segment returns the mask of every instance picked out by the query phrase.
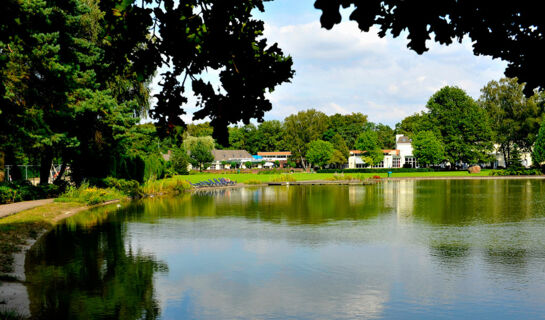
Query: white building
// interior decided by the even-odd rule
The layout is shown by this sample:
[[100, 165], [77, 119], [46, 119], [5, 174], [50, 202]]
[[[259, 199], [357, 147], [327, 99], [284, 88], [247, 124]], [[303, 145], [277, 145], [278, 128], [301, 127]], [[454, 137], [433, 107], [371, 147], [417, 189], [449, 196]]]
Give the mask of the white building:
[[[381, 162], [372, 168], [402, 168], [406, 164], [410, 165], [413, 168], [419, 167], [416, 159], [413, 155], [413, 150], [410, 137], [402, 135], [396, 135], [396, 149], [382, 150], [385, 158]], [[349, 159], [348, 160], [348, 168], [365, 168], [366, 166], [362, 158], [363, 152], [358, 150], [351, 150]]]
[[[495, 158], [495, 160], [491, 163], [491, 167], [495, 169], [498, 168], [505, 168], [507, 164], [507, 162], [504, 156], [503, 152], [501, 152], [499, 143], [494, 145], [494, 150], [492, 154]], [[533, 163], [532, 160], [532, 156], [530, 152], [522, 152], [521, 150], [520, 154], [520, 158], [522, 166], [527, 168], [531, 167]]]

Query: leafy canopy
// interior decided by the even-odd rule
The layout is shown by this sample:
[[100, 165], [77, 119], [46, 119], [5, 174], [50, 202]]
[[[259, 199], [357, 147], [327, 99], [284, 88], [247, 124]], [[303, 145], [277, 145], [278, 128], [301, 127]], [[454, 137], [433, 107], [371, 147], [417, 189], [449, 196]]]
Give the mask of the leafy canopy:
[[545, 21], [535, 3], [530, 1], [514, 1], [502, 2], [500, 6], [496, 1], [449, 0], [433, 1], [409, 1], [391, 0], [369, 1], [347, 0], [316, 0], [314, 6], [323, 11], [320, 19], [322, 27], [330, 29], [341, 21], [340, 7], [346, 8], [354, 6], [349, 18], [357, 23], [362, 31], [368, 32], [372, 26], [378, 26], [380, 38], [390, 34], [397, 38], [404, 31], [408, 32], [408, 47], [420, 54], [428, 50], [426, 42], [432, 38], [438, 43], [448, 45], [455, 40], [461, 42], [464, 36], [468, 36], [473, 42], [473, 51], [475, 55], [487, 55], [509, 62], [505, 73], [506, 77], [517, 77], [527, 84], [524, 91], [529, 96], [536, 87], [545, 87], [545, 79], [542, 75], [545, 65], [540, 49], [544, 46]]
[[331, 159], [333, 155], [335, 150], [330, 142], [325, 141], [321, 140], [316, 140], [309, 143], [308, 149], [306, 153], [306, 157], [308, 161], [312, 164], [321, 168], [325, 165], [331, 162]]

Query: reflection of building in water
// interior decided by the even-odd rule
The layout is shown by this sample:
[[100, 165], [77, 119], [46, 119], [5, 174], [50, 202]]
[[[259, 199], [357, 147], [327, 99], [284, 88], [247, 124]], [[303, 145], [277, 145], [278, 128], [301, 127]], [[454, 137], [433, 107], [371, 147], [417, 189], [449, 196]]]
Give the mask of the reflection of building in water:
[[383, 183], [384, 203], [385, 207], [393, 208], [399, 221], [405, 221], [412, 217], [414, 205], [414, 198], [415, 194], [414, 190], [416, 185], [414, 180], [401, 180], [399, 181], [387, 181]]
[[367, 191], [367, 187], [365, 186], [361, 187], [363, 186], [350, 185], [349, 187], [348, 185], [349, 204], [352, 206], [358, 205], [363, 203], [364, 202], [365, 194]]

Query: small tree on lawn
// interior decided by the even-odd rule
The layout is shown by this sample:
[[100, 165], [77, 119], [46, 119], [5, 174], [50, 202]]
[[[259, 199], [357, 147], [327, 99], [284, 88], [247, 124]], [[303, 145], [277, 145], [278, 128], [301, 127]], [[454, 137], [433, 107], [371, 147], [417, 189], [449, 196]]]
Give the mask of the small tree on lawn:
[[172, 156], [170, 160], [172, 169], [176, 174], [185, 175], [189, 174], [188, 169], [189, 162], [189, 158], [186, 151], [183, 147], [179, 148], [178, 148], [173, 151]]
[[211, 152], [210, 148], [204, 142], [198, 141], [192, 145], [190, 151], [190, 160], [193, 165], [199, 167], [199, 170], [202, 171], [204, 165], [210, 163], [214, 161], [214, 157]]
[[383, 160], [384, 156], [379, 144], [378, 136], [376, 132], [370, 129], [367, 129], [359, 135], [356, 141], [355, 145], [357, 149], [364, 152], [362, 159], [366, 159], [366, 164], [371, 166], [377, 164]]
[[237, 162], [233, 161], [231, 162], [230, 163], [230, 168], [232, 169], [236, 169], [237, 167]]
[[245, 162], [244, 164], [247, 169], [251, 169], [252, 167], [252, 162], [250, 161]]
[[280, 167], [280, 162], [281, 161], [277, 160], [275, 161], [274, 162], [274, 166], [278, 168]]
[[419, 131], [414, 137], [412, 141], [413, 151], [414, 155], [418, 160], [419, 163], [426, 166], [440, 163], [444, 160], [445, 156], [444, 148], [441, 142], [435, 135], [432, 131]]
[[539, 167], [541, 164], [545, 162], [545, 120], [544, 120], [541, 125], [537, 138], [533, 147], [532, 158], [534, 165]]
[[334, 152], [334, 149], [332, 144], [328, 142], [321, 140], [317, 140], [309, 143], [308, 149], [306, 155], [306, 159], [312, 164], [321, 168], [325, 165], [329, 163]]

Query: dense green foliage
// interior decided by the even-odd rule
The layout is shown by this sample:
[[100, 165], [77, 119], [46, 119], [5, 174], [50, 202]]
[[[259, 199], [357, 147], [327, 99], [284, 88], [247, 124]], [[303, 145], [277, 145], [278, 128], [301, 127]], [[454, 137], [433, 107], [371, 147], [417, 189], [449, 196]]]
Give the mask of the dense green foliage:
[[285, 118], [284, 122], [285, 128], [285, 136], [288, 150], [291, 151], [293, 158], [301, 161], [302, 165], [306, 168], [307, 164], [304, 158], [307, 152], [309, 143], [316, 140], [320, 139], [328, 126], [329, 118], [323, 113], [312, 109], [304, 111], [301, 111], [296, 114], [291, 115]]
[[190, 153], [189, 160], [192, 165], [199, 168], [201, 172], [203, 168], [206, 164], [213, 162], [214, 158], [208, 145], [202, 141], [198, 141], [190, 147]]
[[534, 164], [538, 166], [545, 162], [545, 121], [544, 119], [539, 130], [539, 132], [533, 148], [532, 157]]
[[528, 98], [524, 95], [524, 84], [519, 84], [516, 78], [505, 78], [498, 81], [490, 81], [485, 87], [480, 90], [482, 94], [479, 100], [479, 104], [487, 111], [491, 124], [494, 135], [494, 142], [499, 145], [499, 151], [503, 153], [505, 159], [511, 159], [510, 155], [516, 145], [523, 151], [530, 151], [535, 141], [544, 110], [542, 102], [540, 103], [541, 98], [540, 93], [536, 93], [532, 97]]
[[338, 172], [351, 173], [381, 173], [394, 172], [392, 173], [401, 172], [434, 172], [434, 169], [430, 168], [360, 168], [356, 169], [325, 169], [317, 170], [317, 173], [334, 173]]
[[537, 169], [512, 168], [511, 168], [506, 168], [508, 169], [500, 170], [491, 170], [488, 175], [495, 176], [508, 176], [527, 175], [542, 175], [543, 173], [541, 170]]
[[333, 155], [335, 150], [332, 144], [326, 141], [320, 140], [316, 140], [309, 143], [308, 149], [306, 153], [306, 159], [313, 165], [321, 168], [325, 165], [331, 163], [331, 159]]
[[486, 112], [470, 97], [461, 88], [446, 86], [434, 94], [429, 100], [426, 106], [429, 111], [430, 122], [434, 124], [438, 129], [444, 146], [446, 159], [452, 164], [486, 162], [490, 158], [488, 154], [492, 151], [492, 133]]
[[[263, 22], [252, 19], [252, 9], [263, 10], [263, 1], [228, 1], [198, 0], [180, 3], [155, 1], [73, 0], [7, 0], [0, 21], [0, 149], [6, 152], [9, 163], [40, 162], [42, 183], [47, 183], [52, 160], [62, 163], [62, 174], [69, 167], [74, 181], [79, 182], [92, 177], [104, 177], [124, 170], [134, 164], [132, 142], [139, 144], [136, 149], [147, 149], [162, 142], [157, 137], [168, 133], [172, 138], [180, 135], [186, 86], [190, 85], [199, 100], [195, 119], [209, 117], [216, 130], [211, 131], [209, 125], [189, 127], [196, 136], [213, 135], [226, 142], [228, 124], [262, 117], [272, 107], [264, 94], [293, 76], [291, 57], [285, 57], [276, 44], [269, 45], [263, 36]], [[151, 141], [133, 129], [139, 117], [146, 117], [149, 110], [159, 129]], [[168, 64], [167, 71], [162, 74], [161, 91], [157, 96], [157, 104], [150, 109], [150, 93], [148, 86], [157, 69]], [[208, 68], [223, 69], [219, 76], [223, 87], [218, 93], [198, 76]], [[158, 170], [150, 170], [145, 176], [160, 175]], [[153, 156], [160, 158], [161, 145]]]
[[423, 165], [427, 165], [440, 164], [444, 159], [444, 150], [442, 144], [432, 131], [421, 131], [416, 134], [412, 140], [413, 151], [413, 155], [417, 158], [419, 163]]
[[0, 204], [31, 200], [50, 198], [56, 197], [64, 191], [66, 185], [56, 185], [52, 184], [48, 185], [41, 185], [35, 186], [26, 181], [15, 181], [13, 182], [6, 182], [0, 183]]
[[384, 156], [383, 152], [379, 145], [379, 140], [377, 132], [370, 129], [367, 129], [360, 134], [357, 139], [355, 145], [356, 149], [363, 151], [363, 156], [365, 163], [371, 166], [377, 164], [383, 160]]

